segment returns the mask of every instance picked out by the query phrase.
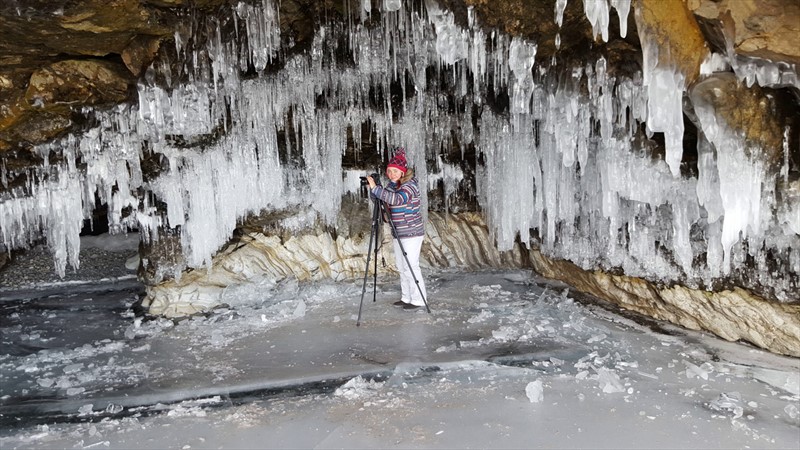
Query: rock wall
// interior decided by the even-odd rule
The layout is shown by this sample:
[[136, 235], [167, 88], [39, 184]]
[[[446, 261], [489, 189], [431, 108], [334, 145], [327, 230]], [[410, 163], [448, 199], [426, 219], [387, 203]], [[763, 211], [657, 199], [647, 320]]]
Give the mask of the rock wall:
[[730, 341], [745, 341], [776, 353], [800, 357], [800, 305], [781, 304], [769, 301], [740, 288], [715, 292], [691, 289], [681, 286], [660, 286], [638, 278], [610, 274], [600, 271], [585, 271], [566, 261], [551, 260], [535, 250], [531, 252], [531, 260], [535, 270], [543, 276], [564, 281], [580, 290], [639, 313], [691, 329], [710, 332]]
[[[776, 353], [800, 357], [800, 306], [771, 302], [740, 288], [715, 292], [691, 289], [680, 286], [659, 286], [641, 279], [597, 271], [586, 271], [567, 261], [550, 259], [534, 248], [529, 251], [520, 246], [509, 252], [498, 252], [493, 245], [487, 228], [480, 215], [471, 213], [445, 215], [431, 212], [426, 228], [427, 237], [423, 246], [422, 261], [423, 270], [448, 268], [462, 270], [530, 267], [544, 277], [563, 281], [579, 290], [644, 315], [692, 329], [710, 332], [730, 341], [744, 341]], [[273, 284], [289, 278], [305, 281], [329, 279], [356, 283], [364, 277], [369, 232], [351, 237], [339, 236], [334, 238], [327, 232], [320, 230], [283, 239], [253, 232], [218, 254], [210, 270], [186, 272], [179, 280], [171, 280], [148, 288], [145, 304], [151, 314], [178, 317], [204, 312], [223, 304], [226, 287], [247, 284]], [[387, 265], [378, 264], [379, 277], [397, 275], [389, 230], [384, 229], [377, 257]], [[370, 262], [369, 283], [373, 275], [374, 259]]]
[[[248, 233], [219, 253], [208, 271], [196, 270], [183, 274], [179, 279], [171, 280], [149, 287], [144, 304], [151, 314], [175, 317], [206, 311], [221, 304], [224, 290], [229, 286], [247, 283], [276, 283], [288, 278], [304, 281], [331, 279], [337, 281], [351, 281], [364, 278], [370, 234], [369, 227], [366, 233], [355, 233], [352, 237], [341, 234], [334, 238], [329, 232], [320, 229], [284, 238], [257, 232]], [[521, 268], [528, 257], [518, 250], [500, 253], [490, 240], [487, 228], [478, 214], [468, 213], [449, 215], [430, 213], [426, 228], [427, 237], [422, 251], [421, 260], [422, 267], [451, 268], [470, 270], [493, 268]], [[397, 274], [389, 226], [385, 225], [380, 238], [378, 275]], [[369, 277], [373, 276], [374, 259], [371, 260]]]

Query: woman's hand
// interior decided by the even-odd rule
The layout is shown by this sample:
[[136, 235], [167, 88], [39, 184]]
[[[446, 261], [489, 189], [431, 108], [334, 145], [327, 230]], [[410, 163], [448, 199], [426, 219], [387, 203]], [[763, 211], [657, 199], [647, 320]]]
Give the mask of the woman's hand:
[[375, 181], [374, 180], [371, 176], [367, 176], [366, 178], [369, 184], [370, 190], [374, 188], [376, 185]]

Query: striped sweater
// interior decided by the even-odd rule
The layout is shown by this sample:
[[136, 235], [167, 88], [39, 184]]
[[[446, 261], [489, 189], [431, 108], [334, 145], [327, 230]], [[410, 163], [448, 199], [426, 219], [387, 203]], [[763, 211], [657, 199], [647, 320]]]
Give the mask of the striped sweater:
[[422, 236], [424, 235], [424, 227], [420, 210], [421, 206], [420, 193], [416, 177], [403, 184], [398, 188], [396, 184], [391, 182], [385, 187], [377, 186], [373, 188], [371, 192], [373, 196], [381, 200], [387, 206], [391, 216], [392, 223], [394, 224], [393, 235], [396, 238], [404, 238]]

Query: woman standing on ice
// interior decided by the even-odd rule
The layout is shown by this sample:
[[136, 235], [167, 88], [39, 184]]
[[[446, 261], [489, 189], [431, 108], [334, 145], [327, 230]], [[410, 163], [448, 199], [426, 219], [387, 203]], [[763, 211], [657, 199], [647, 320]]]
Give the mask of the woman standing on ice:
[[[385, 188], [376, 184], [372, 177], [367, 177], [371, 194], [383, 202], [387, 207], [392, 225], [393, 242], [397, 268], [400, 273], [401, 287], [401, 299], [393, 304], [407, 310], [414, 310], [427, 305], [427, 295], [419, 264], [419, 259], [424, 236], [424, 226], [420, 210], [421, 204], [419, 187], [413, 169], [409, 169], [404, 148], [400, 147], [396, 149], [387, 166], [386, 175], [390, 182]], [[408, 260], [402, 254], [404, 249]]]

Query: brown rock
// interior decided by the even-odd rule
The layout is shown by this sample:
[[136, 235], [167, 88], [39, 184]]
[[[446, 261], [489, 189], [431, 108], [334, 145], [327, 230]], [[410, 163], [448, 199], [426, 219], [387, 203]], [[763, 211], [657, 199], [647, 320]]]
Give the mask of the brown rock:
[[[559, 56], [578, 57], [585, 54], [593, 47], [594, 39], [591, 25], [584, 14], [582, 2], [576, 1], [567, 2], [561, 27], [555, 21], [555, 1], [501, 0], [466, 0], [462, 2], [450, 0], [443, 2], [456, 13], [456, 17], [465, 27], [466, 23], [466, 9], [463, 5], [472, 6], [481, 23], [488, 28], [496, 28], [510, 35], [523, 37], [537, 44], [537, 60], [546, 61], [558, 53]], [[560, 35], [560, 48], [556, 48], [556, 35]]]
[[644, 315], [676, 324], [691, 329], [708, 331], [730, 341], [743, 340], [773, 352], [798, 357], [800, 353], [800, 304], [784, 304], [768, 301], [740, 288], [718, 292], [701, 291], [680, 286], [660, 287], [639, 278], [609, 274], [598, 271], [588, 272], [567, 261], [552, 260], [533, 249], [530, 254], [534, 269], [543, 276], [564, 281], [579, 290]]
[[[800, 64], [800, 2], [792, 0], [690, 0], [687, 5], [692, 12], [704, 21], [708, 30], [706, 34], [722, 36], [731, 43], [733, 50], [739, 55], [769, 59], [775, 61], [782, 61], [792, 64]], [[720, 51], [725, 50], [724, 43], [717, 43]]]
[[51, 140], [70, 128], [73, 124], [68, 111], [60, 108], [55, 108], [48, 111], [34, 111], [30, 108], [25, 110], [18, 116], [13, 118], [12, 126], [6, 130], [0, 127], [0, 150], [5, 146], [9, 149], [12, 145], [21, 143], [34, 144], [45, 142]]
[[699, 75], [700, 66], [709, 54], [705, 39], [696, 20], [687, 7], [683, 0], [639, 0], [634, 3], [637, 25], [640, 36], [645, 34], [654, 39], [658, 46], [658, 52], [659, 64], [672, 65], [676, 66], [686, 78], [687, 86], [695, 81]]
[[132, 80], [128, 78], [120, 65], [109, 62], [94, 60], [64, 60], [36, 71], [31, 76], [25, 98], [28, 103], [35, 107], [45, 107], [52, 104], [69, 104], [92, 105], [107, 103], [118, 103], [125, 100], [128, 94], [128, 87]]
[[[776, 168], [780, 165], [783, 157], [783, 139], [781, 122], [777, 116], [774, 97], [766, 94], [757, 84], [747, 89], [732, 73], [717, 73], [696, 84], [690, 91], [690, 96], [694, 105], [708, 105], [713, 109], [717, 118], [727, 124], [731, 129], [744, 134], [746, 140], [758, 144], [746, 146], [748, 150], [761, 152], [750, 157], [763, 159], [769, 166]], [[720, 151], [728, 151], [736, 149], [716, 149]]]
[[137, 36], [123, 51], [121, 56], [126, 66], [133, 75], [138, 77], [146, 67], [150, 65], [156, 56], [161, 44], [161, 39], [147, 36]]

